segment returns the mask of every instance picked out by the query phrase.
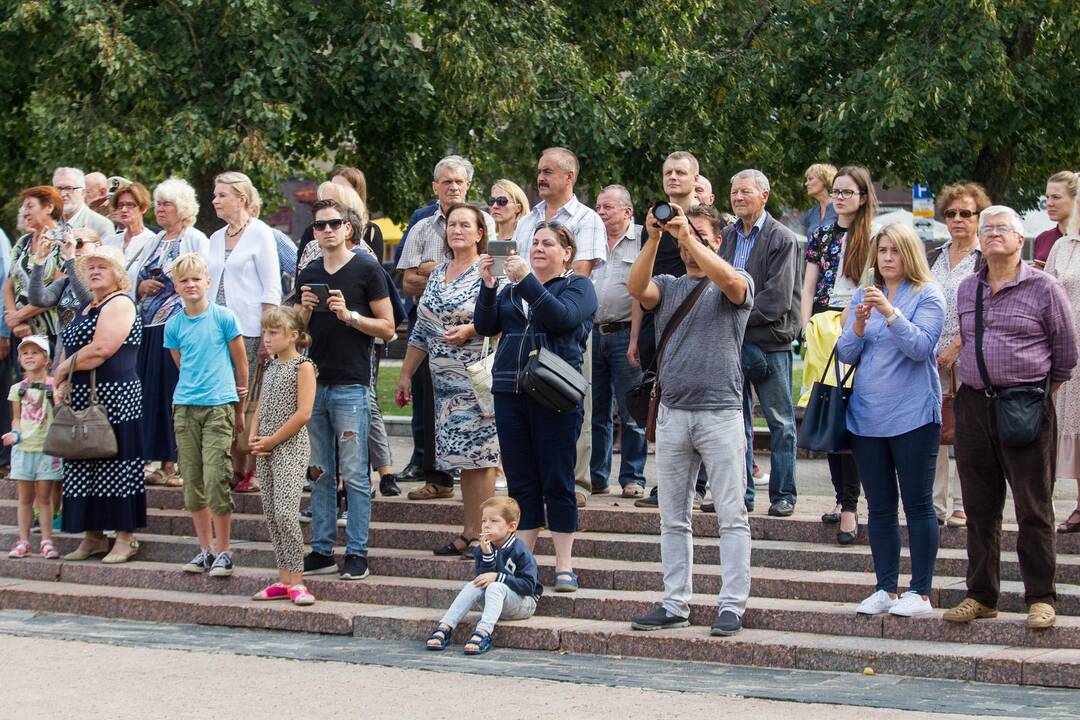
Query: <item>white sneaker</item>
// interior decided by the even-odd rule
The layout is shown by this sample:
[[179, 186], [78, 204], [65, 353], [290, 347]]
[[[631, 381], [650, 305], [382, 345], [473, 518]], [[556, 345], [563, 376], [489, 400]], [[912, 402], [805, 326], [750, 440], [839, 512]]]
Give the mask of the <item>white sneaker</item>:
[[932, 605], [928, 599], [924, 600], [921, 595], [913, 591], [907, 591], [902, 594], [889, 610], [889, 613], [896, 616], [907, 617], [915, 615], [928, 613], [932, 611]]
[[753, 480], [755, 487], [768, 487], [769, 483], [770, 473], [764, 473], [759, 477], [754, 477], [754, 480]]
[[857, 614], [864, 615], [874, 615], [883, 614], [889, 611], [898, 601], [894, 599], [886, 592], [882, 590], [879, 590], [861, 602], [857, 609]]

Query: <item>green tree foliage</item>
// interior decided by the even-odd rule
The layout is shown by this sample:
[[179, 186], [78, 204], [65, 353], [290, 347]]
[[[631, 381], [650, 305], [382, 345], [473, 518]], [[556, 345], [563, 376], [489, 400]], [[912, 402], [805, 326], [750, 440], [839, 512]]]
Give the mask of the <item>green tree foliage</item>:
[[6, 0], [0, 8], [0, 191], [8, 198], [23, 186], [48, 180], [50, 168], [65, 163], [156, 183], [173, 172], [193, 180], [204, 203], [204, 225], [210, 226], [208, 188], [214, 173], [230, 168], [248, 172], [265, 194], [290, 174], [318, 175], [330, 159], [358, 164], [368, 174], [372, 207], [400, 220], [429, 194], [430, 167], [447, 151], [465, 153], [479, 168], [474, 198], [499, 176], [531, 184], [538, 149], [556, 144], [571, 146], [583, 157], [581, 188], [591, 194], [607, 182], [624, 182], [641, 205], [660, 194], [660, 162], [671, 149], [691, 149], [722, 195], [726, 177], [743, 166], [761, 167], [774, 179], [776, 203], [804, 204], [800, 171], [812, 161], [863, 162], [878, 176], [903, 184], [922, 179], [935, 186], [964, 177], [984, 182], [995, 198], [1031, 206], [1049, 173], [1080, 166], [1080, 29], [1080, 6], [1073, 0], [785, 0], [748, 2], [676, 0], [475, 0], [469, 3], [368, 0], [182, 0], [98, 2], [94, 0]]

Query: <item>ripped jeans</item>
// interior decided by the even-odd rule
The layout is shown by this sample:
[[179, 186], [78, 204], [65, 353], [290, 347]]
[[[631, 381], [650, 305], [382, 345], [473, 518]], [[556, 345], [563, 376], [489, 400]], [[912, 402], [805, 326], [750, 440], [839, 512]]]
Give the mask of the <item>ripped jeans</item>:
[[328, 385], [317, 383], [313, 412], [307, 425], [311, 447], [310, 475], [312, 488], [310, 502], [312, 513], [312, 550], [323, 555], [332, 556], [337, 534], [337, 479], [339, 462], [348, 502], [348, 513], [346, 529], [346, 555], [366, 556], [371, 512], [371, 488], [368, 464], [368, 437], [370, 416], [369, 387], [361, 385]]

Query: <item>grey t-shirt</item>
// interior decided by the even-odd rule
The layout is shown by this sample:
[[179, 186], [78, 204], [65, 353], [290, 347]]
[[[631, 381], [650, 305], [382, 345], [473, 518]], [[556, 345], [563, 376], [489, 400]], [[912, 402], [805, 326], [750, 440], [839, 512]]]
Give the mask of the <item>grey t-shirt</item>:
[[[753, 306], [754, 283], [749, 274], [739, 269], [746, 281], [748, 289], [744, 303], [738, 307], [732, 303], [711, 280], [707, 287], [669, 340], [660, 363], [661, 402], [666, 406], [684, 410], [741, 409], [743, 378], [741, 364], [741, 349], [747, 321]], [[658, 344], [668, 323], [684, 299], [693, 291], [700, 279], [687, 276], [676, 278], [670, 275], [660, 275], [653, 278], [660, 291], [661, 300], [656, 309], [656, 335]]]

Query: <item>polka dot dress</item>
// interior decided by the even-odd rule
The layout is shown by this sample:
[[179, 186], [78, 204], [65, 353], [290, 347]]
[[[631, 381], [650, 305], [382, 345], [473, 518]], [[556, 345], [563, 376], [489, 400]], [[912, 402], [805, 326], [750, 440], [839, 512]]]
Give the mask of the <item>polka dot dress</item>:
[[[88, 530], [114, 530], [131, 532], [146, 525], [146, 501], [141, 450], [142, 389], [137, 370], [137, 359], [142, 333], [141, 319], [137, 311], [133, 325], [122, 346], [96, 370], [98, 402], [104, 405], [117, 440], [118, 452], [115, 458], [100, 460], [69, 460], [64, 462], [62, 527], [65, 532], [82, 532]], [[93, 338], [101, 308], [111, 302], [132, 302], [127, 295], [116, 295], [84, 315], [79, 313], [62, 333], [63, 346], [69, 355], [89, 344]], [[84, 409], [89, 402], [90, 371], [79, 371], [73, 376], [71, 404], [76, 411]]]

